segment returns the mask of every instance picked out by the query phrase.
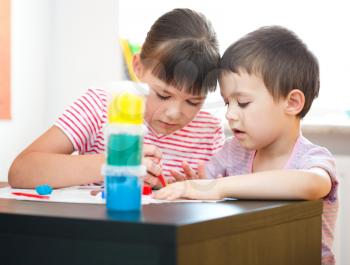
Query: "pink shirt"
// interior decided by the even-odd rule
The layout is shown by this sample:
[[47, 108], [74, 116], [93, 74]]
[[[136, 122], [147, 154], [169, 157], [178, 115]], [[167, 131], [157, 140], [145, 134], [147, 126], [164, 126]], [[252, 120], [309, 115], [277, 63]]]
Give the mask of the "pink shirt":
[[[223, 129], [220, 120], [209, 113], [204, 111], [200, 111], [191, 122], [184, 127], [168, 135], [160, 135], [155, 132], [148, 126], [148, 131], [144, 138], [144, 143], [155, 145], [161, 150], [163, 155], [162, 162], [163, 173], [165, 177], [171, 176], [170, 170], [176, 170], [182, 172], [181, 161], [187, 161], [195, 170], [199, 161], [208, 161], [213, 154], [223, 146], [224, 138]], [[110, 96], [107, 92], [101, 89], [90, 89], [68, 107], [55, 123], [67, 136], [73, 144], [74, 150], [81, 154], [96, 154], [105, 152], [104, 128], [107, 123], [107, 107]]]
[[[284, 168], [287, 169], [301, 169], [322, 168], [329, 174], [332, 182], [332, 187], [330, 192], [323, 200], [322, 231], [322, 264], [335, 264], [334, 255], [332, 251], [332, 246], [334, 238], [335, 223], [338, 210], [338, 200], [337, 196], [338, 182], [336, 177], [335, 164], [335, 160], [329, 151], [325, 148], [316, 145], [312, 143], [304, 137], [300, 136], [295, 144], [293, 152]], [[238, 140], [234, 138], [229, 138], [225, 143], [223, 148], [212, 157], [206, 168], [207, 173], [209, 177], [213, 178], [219, 175], [226, 176], [239, 175], [252, 173], [253, 162], [256, 151], [251, 151], [244, 148], [239, 144]]]

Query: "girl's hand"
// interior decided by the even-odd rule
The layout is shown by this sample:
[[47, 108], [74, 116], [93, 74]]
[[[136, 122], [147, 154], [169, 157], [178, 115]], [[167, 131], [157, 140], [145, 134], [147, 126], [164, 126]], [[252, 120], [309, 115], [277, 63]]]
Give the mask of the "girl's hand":
[[206, 179], [208, 178], [206, 175], [204, 162], [202, 161], [201, 160], [198, 164], [198, 174], [194, 171], [186, 161], [185, 160], [182, 164], [182, 169], [183, 167], [184, 174], [181, 173], [177, 171], [172, 170], [171, 173], [174, 178], [175, 181], [182, 181], [192, 179]]
[[144, 164], [147, 170], [147, 174], [144, 178], [144, 182], [149, 185], [153, 187], [162, 187], [161, 183], [158, 177], [158, 176], [162, 174], [162, 170], [161, 163], [162, 154], [160, 150], [155, 146], [146, 144], [144, 144], [143, 149], [143, 166]]
[[166, 187], [161, 189], [153, 194], [153, 198], [157, 199], [168, 200], [174, 200], [180, 198], [190, 199], [209, 200], [216, 200], [221, 199], [220, 190], [218, 184], [220, 180], [216, 179], [198, 179], [194, 180], [188, 180], [174, 183], [170, 184]]
[[143, 147], [143, 158], [151, 158], [153, 160], [157, 163], [159, 163], [161, 161], [162, 157], [162, 151], [161, 153], [160, 149], [153, 145], [148, 144], [144, 144]]

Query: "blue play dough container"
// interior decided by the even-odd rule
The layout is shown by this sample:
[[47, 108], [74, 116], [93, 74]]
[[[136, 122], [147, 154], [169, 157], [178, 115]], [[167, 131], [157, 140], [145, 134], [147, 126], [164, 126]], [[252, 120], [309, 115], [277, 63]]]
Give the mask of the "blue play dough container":
[[142, 180], [141, 177], [147, 172], [143, 166], [132, 167], [128, 167], [104, 166], [105, 186], [105, 190], [106, 206], [107, 210], [112, 211], [139, 211], [141, 208]]

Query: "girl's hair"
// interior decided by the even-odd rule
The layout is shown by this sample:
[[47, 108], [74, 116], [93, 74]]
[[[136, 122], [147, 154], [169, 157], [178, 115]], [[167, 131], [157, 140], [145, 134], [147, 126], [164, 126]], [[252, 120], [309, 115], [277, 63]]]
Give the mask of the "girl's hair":
[[311, 53], [303, 42], [291, 31], [285, 28], [278, 26], [272, 26], [261, 28], [248, 34], [231, 45], [225, 52], [221, 60], [220, 66], [222, 75], [229, 71], [236, 73], [244, 72], [260, 76], [263, 80], [265, 85], [275, 100], [286, 97], [291, 90], [298, 89], [304, 93], [305, 99], [305, 104], [298, 116], [303, 118], [309, 110], [314, 99], [318, 96], [320, 83], [319, 76], [319, 66], [316, 57]]
[[216, 35], [210, 22], [201, 14], [189, 9], [174, 9], [160, 17], [152, 26], [142, 47], [140, 56], [142, 64], [147, 68], [152, 69], [152, 73], [158, 78], [167, 84], [175, 87], [180, 90], [184, 89], [188, 93], [194, 95], [205, 95], [210, 91], [215, 91], [218, 77], [218, 69], [220, 57]]

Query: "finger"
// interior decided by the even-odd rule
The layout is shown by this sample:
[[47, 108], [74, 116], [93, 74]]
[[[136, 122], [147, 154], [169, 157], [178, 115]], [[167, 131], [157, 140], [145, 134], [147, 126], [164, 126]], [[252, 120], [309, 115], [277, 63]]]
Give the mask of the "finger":
[[176, 182], [176, 179], [173, 177], [167, 177], [167, 179], [166, 179], [168, 184], [170, 184]]
[[170, 201], [171, 201], [181, 198], [181, 194], [180, 194], [176, 192], [173, 193], [168, 195], [166, 199]]
[[143, 160], [143, 164], [146, 168], [148, 172], [155, 176], [162, 174], [162, 170], [161, 166], [153, 161], [152, 159], [148, 158], [144, 158]]
[[143, 177], [144, 182], [152, 187], [156, 187], [157, 188], [161, 187], [161, 184], [159, 179], [155, 176], [149, 173], [147, 173], [147, 175]]
[[208, 178], [206, 174], [205, 163], [202, 161], [201, 160], [198, 164], [198, 178], [201, 179], [206, 179]]
[[160, 159], [156, 157], [151, 156], [147, 156], [144, 158], [147, 158], [153, 161], [154, 163], [159, 164], [160, 164]]
[[171, 175], [175, 178], [175, 181], [182, 181], [186, 180], [186, 176], [185, 175], [180, 173], [180, 172], [173, 170], [170, 171]]
[[169, 189], [167, 188], [163, 188], [157, 191], [152, 194], [152, 198], [157, 199], [165, 199], [167, 198], [169, 193]]
[[90, 193], [92, 196], [96, 196], [98, 193], [102, 191], [102, 189], [97, 189], [90, 191]]
[[223, 178], [223, 175], [220, 174], [216, 177], [219, 178]]
[[104, 181], [97, 181], [92, 183], [95, 185], [100, 186], [102, 186], [103, 185]]
[[196, 173], [185, 160], [182, 164], [183, 169], [187, 179], [197, 179], [198, 177]]
[[169, 200], [175, 200], [183, 197], [184, 196], [186, 187], [185, 182], [179, 182], [174, 184], [170, 187], [172, 188], [168, 194], [167, 195], [166, 199]]
[[162, 151], [161, 153], [160, 149], [153, 145], [148, 144], [144, 144], [143, 149], [143, 156], [146, 157], [153, 157], [158, 160], [158, 163], [162, 157]]

